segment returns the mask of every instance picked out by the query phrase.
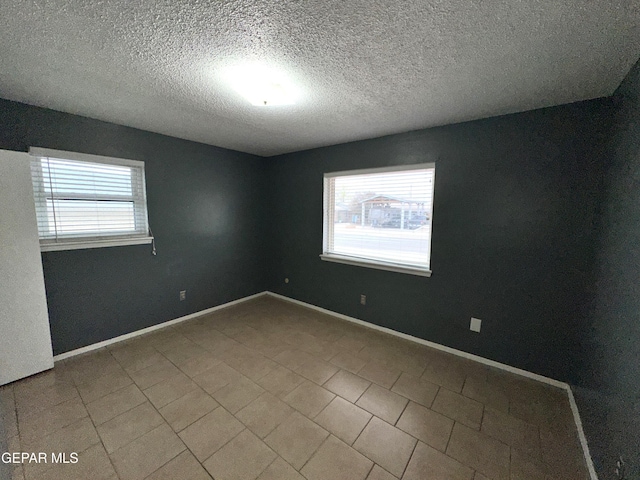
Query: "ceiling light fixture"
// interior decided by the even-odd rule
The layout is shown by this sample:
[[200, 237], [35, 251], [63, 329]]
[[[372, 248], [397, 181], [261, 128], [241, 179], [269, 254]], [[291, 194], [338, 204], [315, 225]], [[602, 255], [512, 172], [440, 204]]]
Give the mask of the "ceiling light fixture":
[[287, 77], [283, 73], [259, 64], [231, 67], [227, 72], [227, 79], [230, 85], [253, 105], [258, 106], [268, 106], [289, 105], [294, 104], [299, 97], [299, 91]]

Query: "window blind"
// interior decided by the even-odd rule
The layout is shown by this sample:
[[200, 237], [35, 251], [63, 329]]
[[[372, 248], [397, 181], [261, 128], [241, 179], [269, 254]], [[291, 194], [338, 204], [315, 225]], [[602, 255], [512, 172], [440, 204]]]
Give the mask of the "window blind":
[[40, 240], [43, 245], [51, 243], [90, 240], [110, 240], [122, 238], [148, 237], [148, 227], [143, 162], [31, 148], [31, 170]]
[[329, 173], [324, 177], [324, 255], [337, 255], [428, 270], [430, 266], [431, 233], [435, 168], [434, 163], [370, 170]]

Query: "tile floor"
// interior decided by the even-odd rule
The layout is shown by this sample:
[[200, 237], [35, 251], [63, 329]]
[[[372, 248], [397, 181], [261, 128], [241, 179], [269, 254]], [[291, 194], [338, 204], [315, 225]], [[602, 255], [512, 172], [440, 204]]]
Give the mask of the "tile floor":
[[453, 479], [468, 480], [567, 480], [588, 478], [567, 398], [563, 391], [356, 325], [270, 297], [263, 297], [56, 364], [55, 369], [0, 388], [3, 426], [9, 450], [32, 452], [79, 452], [77, 465], [28, 464], [13, 468], [13, 479], [102, 479], [329, 480]]

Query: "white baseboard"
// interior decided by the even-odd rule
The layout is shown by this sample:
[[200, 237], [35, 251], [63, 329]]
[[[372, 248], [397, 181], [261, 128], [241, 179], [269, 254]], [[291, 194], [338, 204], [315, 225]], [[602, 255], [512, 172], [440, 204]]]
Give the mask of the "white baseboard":
[[195, 318], [241, 303], [266, 295], [268, 292], [262, 292], [242, 298], [216, 306], [197, 312], [142, 329], [107, 340], [93, 344], [77, 349], [57, 355], [53, 357], [54, 362], [62, 360], [85, 353], [116, 343], [158, 330], [164, 328]]
[[570, 386], [567, 384], [567, 391], [571, 408], [578, 433], [579, 438], [583, 451], [589, 472], [591, 480], [598, 480], [598, 477], [595, 471], [595, 468], [590, 453], [587, 440], [583, 428], [577, 404]]
[[598, 480], [590, 453], [577, 406], [570, 385], [564, 382], [537, 374], [505, 364], [436, 343], [432, 342], [358, 319], [301, 301], [297, 300], [275, 293], [267, 291], [267, 295], [336, 317], [362, 326], [376, 330], [451, 354], [496, 368], [559, 388], [565, 390], [567, 393], [577, 431], [591, 480]]

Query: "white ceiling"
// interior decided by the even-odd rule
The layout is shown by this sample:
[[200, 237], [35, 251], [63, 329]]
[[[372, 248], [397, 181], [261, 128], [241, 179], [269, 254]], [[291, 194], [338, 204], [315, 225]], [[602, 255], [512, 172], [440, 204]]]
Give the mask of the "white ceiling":
[[[636, 0], [301, 0], [92, 0], [2, 0], [0, 7], [0, 97], [260, 155], [270, 155], [610, 95], [640, 55], [640, 3]], [[301, 88], [304, 97], [294, 106], [254, 107], [220, 79], [225, 67], [256, 61], [281, 69]]]

